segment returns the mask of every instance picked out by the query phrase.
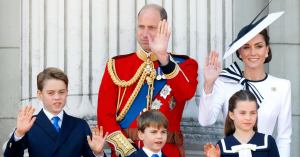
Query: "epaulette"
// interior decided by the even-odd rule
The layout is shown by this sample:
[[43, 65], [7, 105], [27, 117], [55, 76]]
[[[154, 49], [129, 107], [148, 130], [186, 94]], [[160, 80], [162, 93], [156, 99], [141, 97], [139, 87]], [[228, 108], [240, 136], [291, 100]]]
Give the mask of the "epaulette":
[[117, 59], [126, 58], [130, 56], [135, 55], [135, 52], [127, 54], [119, 55], [112, 57], [112, 59]]
[[178, 54], [174, 52], [169, 53], [173, 56], [171, 57], [174, 57], [184, 59], [189, 59], [190, 57], [186, 55]]

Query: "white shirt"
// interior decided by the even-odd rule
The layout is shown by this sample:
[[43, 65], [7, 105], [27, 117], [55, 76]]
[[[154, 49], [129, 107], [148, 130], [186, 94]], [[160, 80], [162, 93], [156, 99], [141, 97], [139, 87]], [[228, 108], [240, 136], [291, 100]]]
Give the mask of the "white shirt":
[[161, 151], [157, 152], [153, 152], [150, 150], [144, 147], [142, 148], [144, 152], [145, 152], [148, 157], [150, 157], [154, 154], [156, 154], [160, 157], [162, 157], [162, 152]]
[[47, 117], [51, 122], [53, 124], [52, 118], [56, 116], [60, 118], [60, 120], [58, 122], [59, 127], [61, 128], [63, 117], [63, 109], [59, 114], [55, 115], [54, 115], [48, 111], [44, 108], [43, 107], [43, 111]]
[[[257, 89], [264, 98], [258, 110], [258, 131], [265, 134], [272, 135], [277, 121], [277, 134], [276, 141], [281, 157], [290, 157], [290, 149], [292, 129], [291, 120], [291, 88], [290, 81], [288, 80], [277, 78], [268, 74], [267, 76], [268, 77], [261, 81], [250, 81]], [[200, 99], [198, 120], [201, 125], [204, 126], [210, 125], [216, 122], [219, 113], [221, 110], [225, 120], [228, 112], [228, 101], [231, 96], [236, 92], [244, 88], [242, 85], [230, 79], [222, 77], [219, 77], [215, 82], [212, 93], [206, 95], [204, 91], [202, 91], [202, 95]]]

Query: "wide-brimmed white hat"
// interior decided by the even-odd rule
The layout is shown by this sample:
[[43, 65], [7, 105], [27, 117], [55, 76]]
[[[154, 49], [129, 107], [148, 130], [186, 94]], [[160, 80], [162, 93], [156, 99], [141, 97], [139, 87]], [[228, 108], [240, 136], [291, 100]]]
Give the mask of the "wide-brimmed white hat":
[[242, 46], [252, 39], [253, 38], [258, 34], [272, 23], [281, 16], [284, 12], [282, 11], [283, 12], [278, 12], [269, 14], [256, 22], [252, 22], [248, 25], [242, 28], [238, 34], [237, 38], [230, 44], [228, 48], [225, 52], [223, 58], [224, 59], [230, 55], [235, 52]]

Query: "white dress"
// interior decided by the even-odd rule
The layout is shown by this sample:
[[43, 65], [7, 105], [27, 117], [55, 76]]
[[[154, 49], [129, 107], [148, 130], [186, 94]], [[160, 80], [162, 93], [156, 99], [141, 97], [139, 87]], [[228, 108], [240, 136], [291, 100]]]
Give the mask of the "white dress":
[[[292, 130], [291, 119], [291, 88], [290, 81], [288, 80], [277, 78], [268, 74], [266, 78], [260, 81], [249, 81], [259, 92], [262, 95], [263, 99], [258, 110], [258, 131], [265, 134], [272, 135], [277, 121], [277, 134], [276, 141], [281, 157], [290, 157], [290, 147]], [[198, 121], [203, 126], [211, 125], [216, 122], [219, 112], [221, 111], [225, 121], [228, 111], [228, 102], [230, 97], [236, 92], [244, 88], [245, 87], [235, 80], [223, 77], [219, 77], [215, 82], [212, 93], [206, 95], [204, 91], [202, 91], [202, 95], [200, 99]]]

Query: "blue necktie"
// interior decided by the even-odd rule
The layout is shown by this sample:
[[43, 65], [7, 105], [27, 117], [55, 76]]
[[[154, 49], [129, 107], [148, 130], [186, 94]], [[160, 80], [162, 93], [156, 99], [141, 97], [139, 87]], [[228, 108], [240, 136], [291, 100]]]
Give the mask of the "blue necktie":
[[157, 154], [152, 154], [152, 156], [150, 157], [159, 157], [159, 155]]
[[52, 118], [53, 124], [53, 125], [55, 128], [57, 132], [58, 134], [60, 130], [60, 128], [58, 123], [60, 119], [58, 116], [57, 116], [56, 116]]

